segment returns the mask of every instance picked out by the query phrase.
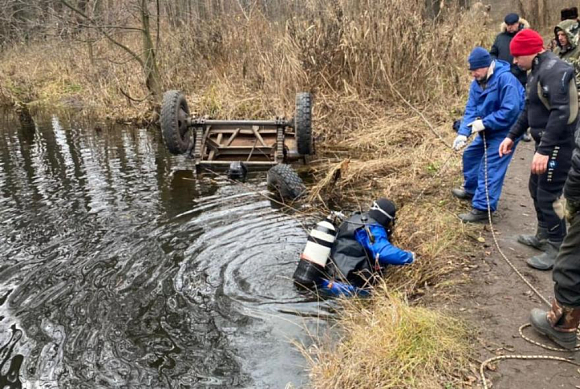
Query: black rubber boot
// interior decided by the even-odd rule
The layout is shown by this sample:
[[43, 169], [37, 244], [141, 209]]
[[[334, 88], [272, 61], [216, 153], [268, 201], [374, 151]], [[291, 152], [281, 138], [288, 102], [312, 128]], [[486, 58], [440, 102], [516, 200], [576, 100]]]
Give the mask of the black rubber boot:
[[535, 235], [520, 235], [516, 238], [518, 242], [527, 246], [535, 248], [542, 251], [546, 250], [547, 241], [548, 237], [548, 233], [547, 228], [538, 227]]
[[451, 192], [453, 196], [459, 199], [464, 200], [472, 200], [472, 199], [474, 195], [475, 194], [466, 192], [463, 188], [453, 188]]
[[475, 223], [488, 221], [488, 213], [486, 209], [486, 211], [480, 210], [473, 208], [469, 213], [459, 214], [458, 217], [464, 222]]
[[562, 242], [554, 242], [547, 240], [544, 253], [540, 255], [536, 256], [530, 258], [526, 261], [529, 266], [535, 269], [542, 270], [549, 270], [553, 268], [554, 264], [560, 248]]
[[561, 305], [555, 300], [553, 300], [551, 309], [548, 311], [536, 308], [531, 311], [530, 316], [530, 321], [535, 330], [546, 336], [565, 349], [571, 350], [575, 348], [577, 344], [577, 337], [576, 333], [580, 322], [580, 308], [565, 307]]
[[525, 142], [530, 142], [532, 139], [530, 135], [526, 132], [527, 133], [523, 133], [525, 134], [523, 135], [521, 140]]

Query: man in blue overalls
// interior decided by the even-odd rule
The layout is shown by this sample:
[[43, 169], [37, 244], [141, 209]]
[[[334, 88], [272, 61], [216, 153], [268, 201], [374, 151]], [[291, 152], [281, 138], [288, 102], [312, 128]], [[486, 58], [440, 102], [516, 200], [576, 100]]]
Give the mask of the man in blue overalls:
[[[510, 70], [510, 64], [500, 60], [493, 60], [485, 48], [477, 47], [470, 54], [468, 59], [470, 72], [473, 77], [463, 119], [457, 136], [453, 144], [453, 149], [458, 150], [465, 146], [470, 135], [477, 134], [474, 140], [465, 151], [463, 155], [463, 164], [464, 184], [462, 188], [453, 189], [452, 194], [456, 197], [463, 200], [471, 200], [472, 210], [468, 213], [460, 214], [459, 218], [465, 222], [479, 222], [488, 220], [488, 205], [492, 213], [496, 211], [502, 188], [505, 175], [511, 158], [500, 158], [498, 151], [501, 143], [518, 117], [524, 106], [525, 98], [525, 91], [521, 84]], [[483, 135], [484, 133], [487, 149], [487, 173], [489, 204], [486, 196]]]

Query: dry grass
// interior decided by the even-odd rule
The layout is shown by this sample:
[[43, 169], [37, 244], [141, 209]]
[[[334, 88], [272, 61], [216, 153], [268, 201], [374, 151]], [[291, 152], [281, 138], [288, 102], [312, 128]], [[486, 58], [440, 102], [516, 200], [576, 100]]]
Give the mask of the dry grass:
[[459, 387], [469, 364], [466, 358], [468, 354], [468, 331], [460, 321], [448, 315], [421, 307], [412, 307], [399, 296], [390, 292], [388, 286], [380, 285], [371, 301], [344, 300], [344, 310], [339, 323], [341, 336], [339, 341], [328, 342], [335, 346], [327, 347], [312, 346], [309, 350], [302, 348], [303, 352], [310, 358], [311, 373], [315, 378], [313, 388], [428, 388]]
[[[424, 0], [310, 0], [299, 2], [301, 13], [284, 15], [277, 21], [269, 20], [258, 11], [243, 15], [222, 15], [175, 29], [163, 24], [158, 56], [164, 87], [186, 91], [192, 112], [223, 118], [269, 118], [282, 114], [292, 117], [295, 92], [307, 90], [315, 95], [314, 124], [319, 159], [309, 167], [314, 180], [310, 201], [325, 209], [331, 204], [366, 210], [371, 200], [380, 196], [392, 198], [399, 206], [396, 244], [420, 255], [416, 265], [391, 270], [384, 284], [378, 288], [370, 302], [348, 302], [336, 326], [344, 336], [342, 342], [332, 345], [320, 340], [320, 346], [311, 350], [312, 380], [314, 387], [361, 388], [367, 387], [420, 388], [440, 387], [455, 382], [466, 361], [465, 329], [453, 318], [419, 307], [412, 307], [390, 293], [395, 290], [405, 296], [417, 296], [426, 285], [434, 285], [463, 264], [462, 254], [469, 234], [457, 219], [458, 203], [449, 199], [449, 189], [460, 182], [460, 162], [417, 114], [421, 111], [448, 144], [453, 138], [450, 121], [458, 116], [466, 96], [469, 79], [465, 69], [467, 53], [476, 45], [490, 46], [493, 33], [483, 33], [477, 22], [486, 15], [447, 8], [436, 20], [425, 19]], [[121, 91], [138, 99], [148, 95], [140, 71], [115, 48], [103, 41], [95, 43], [95, 63], [90, 63], [84, 44], [72, 42], [49, 42], [39, 47], [17, 47], [0, 54], [0, 101], [23, 101], [28, 103], [71, 106], [109, 117], [125, 120], [149, 119], [153, 101], [136, 102], [127, 98]], [[140, 39], [125, 36], [124, 43], [136, 49]]]
[[[384, 116], [386, 112], [401, 105], [395, 89], [423, 109], [442, 106], [444, 102], [452, 104], [465, 92], [465, 55], [474, 44], [489, 44], [489, 37], [480, 34], [475, 21], [482, 16], [449, 9], [435, 21], [424, 19], [424, 0], [384, 0], [361, 2], [354, 0], [301, 1], [302, 15], [289, 14], [275, 22], [256, 11], [246, 18], [239, 15], [217, 15], [209, 21], [204, 20], [175, 29], [163, 23], [157, 56], [165, 89], [184, 89], [197, 112], [222, 117], [270, 117], [282, 113], [292, 116], [295, 91], [311, 90], [317, 98], [318, 135], [335, 139]], [[52, 40], [29, 46], [18, 45], [0, 54], [0, 99], [53, 104], [58, 103], [87, 107], [100, 113], [125, 119], [142, 115], [151, 108], [149, 103], [130, 101], [121, 91], [139, 100], [148, 95], [141, 71], [122, 51], [102, 39], [93, 44], [94, 57], [90, 60], [85, 42]], [[119, 34], [118, 40], [139, 52], [140, 36]]]

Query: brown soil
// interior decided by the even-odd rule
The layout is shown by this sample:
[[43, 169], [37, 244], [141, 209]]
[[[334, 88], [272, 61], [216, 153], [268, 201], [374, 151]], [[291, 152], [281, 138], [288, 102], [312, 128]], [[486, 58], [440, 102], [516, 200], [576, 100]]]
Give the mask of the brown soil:
[[[494, 244], [491, 233], [487, 232], [484, 236], [486, 240], [481, 252], [471, 259], [474, 269], [470, 271], [472, 281], [460, 289], [460, 309], [465, 313], [466, 319], [477, 328], [477, 336], [473, 346], [479, 350], [476, 354], [481, 361], [499, 355], [519, 354], [524, 355], [549, 355], [573, 357], [580, 363], [580, 353], [561, 353], [549, 351], [529, 343], [520, 337], [517, 329], [528, 320], [529, 311], [535, 307], [544, 308], [545, 306], [507, 264], [502, 258]], [[498, 211], [495, 220], [495, 225], [501, 249], [512, 262], [545, 297], [551, 300], [553, 293], [553, 284], [550, 272], [541, 272], [528, 267], [525, 262], [525, 258], [541, 253], [516, 242], [517, 234], [535, 232], [535, 213], [528, 189], [529, 171], [534, 144], [521, 142], [508, 171]], [[503, 360], [486, 372], [489, 387], [506, 389], [521, 388], [580, 388], [580, 369], [576, 366], [561, 362], [542, 360]], [[528, 328], [523, 331], [531, 338], [553, 346], [550, 341], [534, 333], [533, 329]]]

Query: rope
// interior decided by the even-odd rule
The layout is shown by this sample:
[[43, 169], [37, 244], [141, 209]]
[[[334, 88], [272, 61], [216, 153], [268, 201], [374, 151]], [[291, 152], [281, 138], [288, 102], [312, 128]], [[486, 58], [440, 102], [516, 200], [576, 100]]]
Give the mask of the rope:
[[[502, 251], [493, 227], [492, 217], [489, 199], [488, 176], [488, 166], [487, 145], [484, 131], [482, 133], [484, 152], [485, 192], [486, 196], [488, 216], [488, 220], [492, 236], [496, 247], [501, 256], [509, 266], [532, 291], [545, 303], [549, 306], [551, 306], [550, 302], [538, 291], [512, 263], [506, 255]], [[480, 374], [484, 389], [488, 389], [487, 383], [484, 372], [485, 367], [492, 362], [511, 359], [528, 360], [534, 359], [539, 360], [551, 360], [558, 361], [580, 366], [580, 364], [565, 358], [545, 355], [506, 355], [489, 358], [480, 364]], [[448, 148], [453, 149], [435, 129], [422, 113], [402, 96], [398, 90], [394, 87], [389, 78], [387, 78], [391, 88], [402, 100], [406, 104], [421, 117], [435, 136]], [[561, 352], [580, 351], [580, 345], [573, 350], [564, 349], [548, 346], [530, 339], [523, 334], [523, 329], [532, 325], [527, 323], [519, 327], [520, 334], [524, 340], [548, 350]], [[444, 163], [439, 171], [428, 183], [413, 202], [414, 205], [424, 193], [430, 185], [432, 180], [438, 177], [444, 170], [447, 164], [456, 153], [452, 153]], [[580, 328], [578, 332], [580, 340]]]
[[[513, 264], [501, 249], [494, 228], [493, 224], [489, 198], [488, 178], [488, 166], [487, 145], [484, 131], [481, 135], [483, 139], [484, 151], [484, 160], [485, 190], [487, 205], [488, 221], [495, 246], [502, 257], [508, 265], [533, 292], [545, 303], [549, 306], [551, 306], [550, 302], [535, 288]], [[480, 374], [484, 389], [488, 389], [487, 382], [484, 371], [488, 364], [498, 361], [512, 359], [521, 360], [549, 360], [568, 363], [576, 366], [580, 366], [580, 364], [567, 358], [545, 355], [523, 355], [516, 354], [512, 355], [508, 355], [492, 357], [482, 362], [480, 366]], [[580, 351], [580, 345], [574, 349], [570, 350], [549, 346], [533, 340], [527, 337], [523, 333], [523, 329], [532, 325], [527, 323], [519, 327], [519, 332], [522, 338], [530, 343], [548, 350], [560, 352]], [[422, 119], [426, 122], [431, 131], [449, 148], [453, 149], [434, 128], [424, 116], [423, 114], [404, 99], [402, 100], [412, 109], [420, 115]], [[444, 170], [447, 164], [456, 153], [452, 153], [444, 163], [439, 171], [428, 183], [413, 202], [413, 204], [419, 200], [430, 185], [431, 181], [438, 177]], [[391, 88], [402, 97], [398, 91], [391, 84]], [[578, 332], [580, 340], [580, 328]]]
[[[525, 278], [506, 256], [501, 249], [495, 233], [492, 220], [492, 216], [489, 199], [488, 176], [488, 165], [487, 146], [485, 132], [481, 132], [484, 148], [484, 163], [485, 185], [485, 191], [487, 204], [488, 220], [492, 236], [496, 247], [501, 256], [512, 269], [541, 300], [549, 306], [551, 306], [550, 302]], [[488, 389], [487, 381], [484, 372], [485, 367], [489, 364], [496, 361], [509, 359], [524, 360], [536, 359], [543, 360], [551, 360], [558, 361], [580, 366], [580, 364], [567, 358], [545, 355], [505, 355], [490, 358], [481, 363], [480, 368], [480, 374], [484, 389]], [[519, 332], [523, 339], [531, 343], [539, 346], [545, 349], [561, 352], [575, 352], [580, 350], [580, 345], [572, 350], [565, 349], [548, 346], [530, 339], [523, 334], [523, 329], [532, 325], [527, 323], [519, 327]], [[580, 333], [580, 329], [577, 331]]]
[[491, 358], [483, 362], [480, 366], [480, 374], [483, 381], [483, 385], [484, 389], [488, 389], [487, 382], [485, 378], [484, 369], [491, 363], [501, 360], [549, 360], [568, 363], [576, 366], [580, 366], [580, 363], [574, 361], [566, 358], [562, 357], [543, 355], [504, 355]]
[[498, 242], [497, 237], [494, 230], [492, 220], [492, 216], [489, 199], [488, 176], [488, 166], [487, 145], [486, 141], [485, 132], [482, 131], [481, 134], [483, 139], [484, 153], [484, 157], [485, 191], [487, 204], [488, 220], [490, 228], [495, 245], [499, 252], [502, 257], [512, 269], [540, 299], [544, 302], [549, 306], [551, 306], [551, 304], [520, 272], [512, 263], [508, 258], [503, 252]]
[[[532, 291], [545, 303], [549, 306], [551, 306], [550, 302], [539, 292], [511, 262], [501, 249], [493, 226], [492, 217], [489, 199], [488, 176], [488, 166], [487, 145], [484, 131], [482, 134], [484, 149], [485, 191], [487, 204], [488, 220], [492, 236], [496, 247], [501, 256], [509, 266]], [[570, 360], [566, 358], [546, 355], [505, 355], [490, 358], [482, 362], [480, 366], [480, 374], [484, 389], [488, 389], [487, 381], [484, 372], [487, 365], [496, 361], [512, 359], [521, 360], [550, 360], [568, 363], [580, 367], [580, 363]], [[447, 147], [453, 150], [453, 147], [447, 143], [420, 111], [407, 101], [393, 85], [390, 80], [387, 78], [392, 90], [396, 92], [405, 103], [422, 118], [436, 137]], [[530, 339], [523, 334], [523, 329], [532, 325], [527, 323], [519, 327], [519, 332], [523, 339], [531, 343], [546, 349], [559, 352], [580, 351], [580, 345], [573, 350], [562, 349], [548, 346]], [[442, 166], [438, 173], [431, 179], [419, 194], [412, 204], [415, 204], [423, 195], [434, 179], [435, 179], [445, 170], [446, 166], [456, 153], [451, 153]], [[580, 328], [578, 332], [580, 335]]]
[[420, 110], [414, 106], [406, 99], [404, 97], [399, 91], [393, 84], [390, 79], [390, 77], [386, 74], [386, 78], [392, 91], [394, 91], [405, 104], [410, 107], [413, 111], [419, 115], [421, 119], [425, 122], [433, 134], [447, 147], [452, 149], [452, 146], [437, 132], [433, 126]]
[[431, 185], [432, 181], [433, 181], [441, 175], [445, 170], [448, 164], [456, 154], [455, 152], [452, 152], [449, 156], [444, 162], [441, 167], [435, 175], [429, 179], [428, 183], [427, 183], [415, 199], [411, 204], [413, 205], [422, 197], [425, 192]]
[[577, 346], [573, 349], [572, 350], [555, 347], [546, 345], [536, 341], [524, 335], [523, 330], [528, 327], [532, 327], [530, 323], [527, 323], [520, 326], [519, 331], [520, 336], [525, 340], [532, 344], [536, 345], [545, 349], [558, 352], [575, 352], [580, 351], [580, 346]]
[[[243, 187], [264, 198], [268, 200], [277, 204], [283, 208], [285, 208], [292, 212], [292, 215], [289, 216], [296, 221], [304, 231], [308, 233], [311, 230], [305, 226], [303, 222], [293, 215], [296, 214], [305, 214], [294, 207], [283, 202], [278, 201], [270, 196], [264, 194], [256, 191], [251, 187], [243, 182], [238, 181], [230, 178], [210, 169], [206, 167], [203, 167], [203, 170], [215, 176], [225, 178], [229, 182]], [[189, 180], [191, 179], [183, 178]]]

